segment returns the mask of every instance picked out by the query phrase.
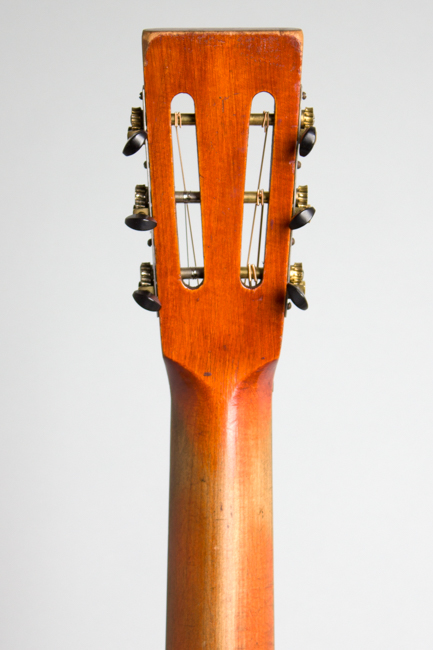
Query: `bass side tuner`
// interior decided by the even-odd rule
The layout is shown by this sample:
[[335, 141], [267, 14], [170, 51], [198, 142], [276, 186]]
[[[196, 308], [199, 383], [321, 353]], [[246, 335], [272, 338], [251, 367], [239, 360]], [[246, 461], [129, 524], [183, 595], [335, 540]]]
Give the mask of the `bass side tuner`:
[[[287, 291], [286, 300], [291, 302], [300, 309], [304, 310], [308, 309], [308, 303], [305, 296], [305, 288], [304, 273], [302, 263], [295, 263], [290, 266], [290, 280], [287, 286]], [[291, 305], [287, 303], [287, 309], [289, 309]]]
[[292, 218], [289, 224], [290, 230], [298, 229], [304, 226], [311, 221], [315, 213], [316, 209], [308, 204], [308, 185], [303, 186], [299, 186], [296, 191], [295, 207]]
[[316, 129], [314, 125], [315, 120], [313, 108], [305, 108], [301, 113], [301, 122], [300, 126], [301, 128], [299, 142], [299, 155], [303, 157], [307, 156], [311, 151], [316, 143], [317, 137]]

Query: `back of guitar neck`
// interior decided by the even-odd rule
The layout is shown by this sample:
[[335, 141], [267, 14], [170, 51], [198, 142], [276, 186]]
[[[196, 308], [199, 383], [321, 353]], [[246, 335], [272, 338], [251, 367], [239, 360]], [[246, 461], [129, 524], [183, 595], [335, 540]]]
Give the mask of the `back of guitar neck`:
[[[287, 300], [291, 230], [295, 221], [295, 178], [300, 132], [302, 33], [298, 30], [231, 31], [145, 31], [143, 36], [145, 112], [142, 127], [131, 146], [146, 144], [150, 177], [147, 210], [138, 206], [128, 226], [152, 230], [154, 262], [142, 272], [146, 277], [139, 298], [147, 309], [159, 310], [163, 354], [169, 377], [172, 401], [167, 620], [167, 650], [271, 650], [274, 646], [271, 400], [274, 372], [280, 351]], [[203, 261], [192, 268], [182, 268], [179, 250], [179, 224], [176, 211], [178, 203], [200, 202]], [[193, 126], [196, 130], [200, 187], [193, 192], [176, 188], [173, 155], [180, 130]], [[264, 137], [272, 127], [270, 188], [245, 187], [249, 130], [263, 128]], [[256, 262], [242, 262], [242, 236], [247, 202], [253, 202], [256, 222], [267, 209]], [[274, 112], [251, 115], [253, 98], [260, 93], [269, 93], [274, 101]], [[194, 101], [194, 114], [173, 113], [172, 100], [184, 92]], [[185, 225], [192, 218], [185, 207]]]

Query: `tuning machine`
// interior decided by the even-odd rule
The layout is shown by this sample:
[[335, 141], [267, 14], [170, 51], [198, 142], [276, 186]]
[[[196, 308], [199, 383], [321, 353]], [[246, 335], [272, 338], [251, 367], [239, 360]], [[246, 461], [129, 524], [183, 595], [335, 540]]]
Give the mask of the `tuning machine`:
[[[308, 303], [305, 296], [305, 288], [304, 273], [302, 263], [295, 263], [290, 266], [289, 282], [287, 285], [286, 303], [290, 299], [296, 306], [302, 310], [308, 309]], [[288, 304], [286, 308], [290, 308]]]
[[131, 125], [128, 129], [128, 133], [127, 135], [128, 139], [123, 150], [123, 154], [126, 156], [134, 155], [145, 143], [147, 139], [147, 133], [144, 129], [143, 109], [139, 107], [133, 107], [131, 110]]
[[317, 138], [316, 129], [314, 126], [314, 121], [315, 121], [313, 108], [305, 108], [301, 113], [300, 135], [299, 144], [299, 152], [300, 156], [304, 157], [308, 155], [314, 147]]
[[138, 286], [138, 290], [134, 291], [133, 296], [134, 300], [144, 309], [157, 312], [161, 309], [161, 304], [156, 295], [155, 297], [153, 268], [150, 263], [142, 263], [140, 267], [140, 281]]
[[148, 231], [154, 229], [157, 224], [156, 220], [151, 216], [149, 214], [149, 196], [148, 187], [145, 185], [137, 185], [135, 188], [135, 201], [133, 209], [133, 214], [125, 219], [125, 222], [127, 226], [135, 230], [142, 231]]
[[308, 185], [303, 186], [299, 186], [296, 191], [295, 209], [291, 220], [289, 226], [291, 230], [297, 229], [302, 227], [311, 221], [315, 213], [315, 208], [314, 208], [308, 204]]

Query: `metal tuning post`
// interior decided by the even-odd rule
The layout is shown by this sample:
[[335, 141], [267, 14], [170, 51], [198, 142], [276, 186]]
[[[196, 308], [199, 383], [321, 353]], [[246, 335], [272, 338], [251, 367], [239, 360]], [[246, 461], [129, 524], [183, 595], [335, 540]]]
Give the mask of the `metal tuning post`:
[[147, 139], [147, 133], [144, 129], [143, 110], [139, 107], [133, 107], [131, 110], [131, 125], [128, 129], [128, 139], [123, 150], [123, 154], [126, 156], [134, 155], [145, 143]]
[[302, 227], [311, 221], [315, 213], [315, 208], [314, 208], [308, 204], [308, 185], [303, 186], [299, 186], [296, 191], [296, 197], [294, 213], [289, 225], [290, 229], [294, 230]]
[[287, 286], [287, 300], [291, 300], [295, 305], [302, 310], [308, 309], [308, 303], [305, 296], [305, 289], [304, 272], [302, 267], [302, 263], [295, 263], [290, 266], [290, 280]]
[[133, 209], [133, 214], [125, 219], [125, 222], [127, 226], [135, 230], [142, 231], [148, 231], [154, 229], [157, 224], [156, 220], [151, 216], [149, 214], [149, 196], [148, 187], [145, 185], [137, 185], [135, 188], [135, 201]]
[[133, 296], [134, 300], [143, 308], [149, 311], [153, 311], [158, 312], [161, 308], [161, 303], [155, 294], [153, 268], [150, 263], [142, 263], [140, 269], [140, 281], [138, 286], [138, 290], [134, 291]]
[[314, 121], [315, 121], [313, 108], [305, 108], [301, 113], [301, 126], [299, 145], [299, 152], [300, 156], [304, 157], [308, 155], [314, 147], [317, 138], [316, 129], [314, 126]]

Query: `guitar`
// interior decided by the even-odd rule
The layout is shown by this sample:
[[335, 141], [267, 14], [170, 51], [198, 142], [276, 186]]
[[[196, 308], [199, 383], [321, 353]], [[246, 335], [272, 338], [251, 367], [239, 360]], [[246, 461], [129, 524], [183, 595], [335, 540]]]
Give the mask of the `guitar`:
[[[300, 30], [145, 31], [143, 35], [144, 88], [142, 108], [133, 108], [124, 155], [144, 153], [148, 182], [137, 186], [134, 210], [125, 223], [135, 230], [148, 232], [154, 260], [141, 265], [141, 278], [134, 300], [147, 310], [158, 312], [163, 355], [168, 374], [172, 401], [168, 562], [167, 626], [167, 650], [250, 650], [274, 647], [271, 428], [271, 399], [274, 374], [280, 351], [285, 315], [290, 306], [307, 309], [302, 264], [289, 262], [293, 231], [307, 225], [314, 215], [305, 186], [294, 189], [298, 157], [308, 155], [316, 141], [313, 109], [302, 109], [301, 66], [303, 38]], [[190, 186], [183, 142], [184, 138], [197, 139], [187, 159], [196, 161], [195, 187]], [[273, 110], [252, 111], [264, 92]], [[255, 165], [257, 186], [246, 187], [247, 168]], [[194, 108], [188, 112], [172, 108], [180, 96]], [[263, 146], [256, 157], [252, 138], [261, 137]]]

